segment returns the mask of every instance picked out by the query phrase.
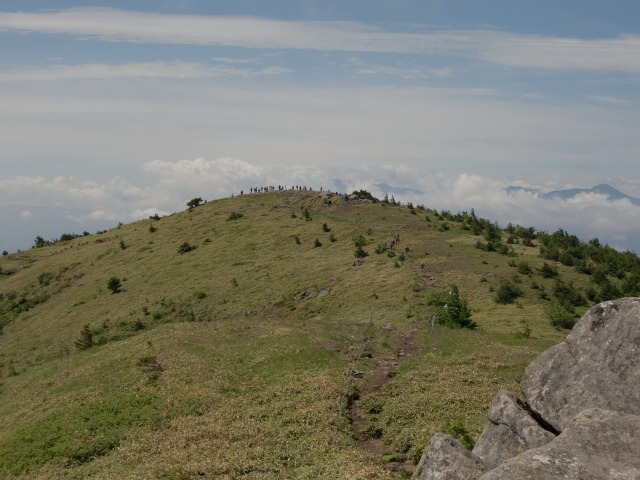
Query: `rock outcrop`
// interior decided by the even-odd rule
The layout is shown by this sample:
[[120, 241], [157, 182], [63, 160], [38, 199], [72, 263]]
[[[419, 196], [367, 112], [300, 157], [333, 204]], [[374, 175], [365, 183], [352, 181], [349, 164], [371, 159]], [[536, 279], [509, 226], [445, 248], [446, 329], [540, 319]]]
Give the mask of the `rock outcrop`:
[[526, 369], [521, 385], [525, 400], [533, 412], [542, 418], [556, 430], [561, 431], [582, 410], [593, 407], [630, 413], [640, 414], [640, 303], [640, 299], [628, 298], [601, 303], [591, 308], [575, 326], [564, 341], [541, 354]]
[[581, 480], [605, 478], [640, 479], [640, 298], [624, 298], [614, 301], [604, 302], [591, 308], [576, 325], [564, 341], [541, 354], [527, 368], [521, 384], [523, 402], [507, 391], [500, 391], [490, 407], [487, 424], [473, 451], [469, 452], [453, 438], [441, 434], [435, 435], [426, 450], [413, 479], [572, 479]]
[[419, 480], [474, 480], [480, 477], [484, 473], [485, 469], [482, 460], [459, 443], [455, 438], [450, 435], [444, 434], [436, 434], [431, 439], [421, 462], [422, 466], [420, 473], [416, 478]]
[[542, 428], [528, 413], [513, 394], [505, 390], [498, 392], [489, 410], [488, 421], [472, 452], [482, 459], [487, 470], [493, 469], [505, 461], [527, 450], [545, 445], [555, 438], [554, 434]]
[[640, 416], [607, 410], [593, 408], [584, 410], [575, 416], [567, 425], [565, 430], [553, 441], [542, 447], [530, 450], [508, 461], [481, 477], [482, 480], [526, 479], [565, 480], [618, 479], [625, 480], [640, 479], [640, 458], [638, 445], [640, 441]]

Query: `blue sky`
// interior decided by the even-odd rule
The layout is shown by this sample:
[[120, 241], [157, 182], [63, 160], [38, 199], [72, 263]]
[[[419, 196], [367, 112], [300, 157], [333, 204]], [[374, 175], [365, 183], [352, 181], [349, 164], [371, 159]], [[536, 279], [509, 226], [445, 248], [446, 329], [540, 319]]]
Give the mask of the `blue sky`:
[[381, 183], [397, 188], [397, 198], [451, 211], [475, 209], [479, 214], [505, 224], [510, 221], [549, 231], [561, 227], [586, 239], [596, 237], [616, 247], [640, 250], [640, 210], [632, 204], [587, 194], [567, 202], [551, 202], [529, 193], [507, 195], [503, 188], [513, 184], [545, 191], [608, 183], [630, 195], [640, 197], [639, 159], [640, 147], [640, 3], [633, 1], [464, 1], [460, 0], [226, 1], [171, 0], [163, 1], [91, 2], [0, 0], [0, 248], [12, 251], [30, 247], [36, 235], [54, 239], [66, 232], [90, 231], [181, 209], [191, 197], [221, 198], [259, 184], [302, 184], [340, 190], [365, 188], [382, 195]]

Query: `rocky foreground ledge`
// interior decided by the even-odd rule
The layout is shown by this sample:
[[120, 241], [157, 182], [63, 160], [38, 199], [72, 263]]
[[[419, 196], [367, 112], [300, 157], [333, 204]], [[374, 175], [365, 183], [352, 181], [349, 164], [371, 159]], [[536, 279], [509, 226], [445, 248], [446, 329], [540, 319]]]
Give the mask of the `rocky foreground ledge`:
[[595, 305], [583, 316], [563, 342], [544, 352], [527, 367], [521, 383], [522, 401], [508, 391], [499, 391], [490, 408], [486, 426], [473, 451], [469, 451], [450, 435], [436, 434], [430, 440], [414, 476], [414, 480], [449, 480], [544, 479], [549, 480], [640, 479], [640, 298], [624, 298]]

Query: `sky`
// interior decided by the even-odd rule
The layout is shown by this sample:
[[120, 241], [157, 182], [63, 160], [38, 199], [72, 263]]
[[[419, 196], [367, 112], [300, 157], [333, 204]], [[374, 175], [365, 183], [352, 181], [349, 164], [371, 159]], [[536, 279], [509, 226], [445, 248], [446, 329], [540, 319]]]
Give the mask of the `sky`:
[[640, 199], [640, 3], [636, 0], [484, 0], [134, 0], [122, 1], [0, 0], [0, 250], [15, 251], [31, 248], [36, 236], [54, 240], [64, 233], [94, 232], [124, 223], [183, 210], [190, 198], [219, 199], [262, 185], [301, 185], [344, 193], [361, 189], [438, 209], [470, 211], [505, 226], [508, 222], [551, 232], [561, 228], [585, 240], [596, 238], [618, 249], [640, 252], [640, 207], [626, 200], [611, 200], [596, 194], [583, 194], [568, 200], [549, 200], [527, 190], [507, 194], [506, 186], [520, 186], [543, 192], [568, 188], [588, 188], [605, 183]]

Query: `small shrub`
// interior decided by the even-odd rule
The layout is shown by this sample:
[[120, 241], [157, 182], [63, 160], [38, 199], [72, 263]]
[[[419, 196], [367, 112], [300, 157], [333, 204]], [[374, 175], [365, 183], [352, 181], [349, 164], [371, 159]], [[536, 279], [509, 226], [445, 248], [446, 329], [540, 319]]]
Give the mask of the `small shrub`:
[[199, 299], [203, 299], [208, 295], [205, 292], [201, 291], [198, 291], [194, 293], [195, 298]]
[[118, 277], [114, 276], [113, 276], [108, 280], [107, 287], [113, 294], [114, 294], [119, 292], [122, 285], [121, 281]]
[[39, 284], [45, 286], [49, 285], [54, 276], [52, 272], [43, 272], [38, 276], [38, 280]]
[[384, 432], [382, 428], [372, 423], [368, 425], [361, 431], [362, 437], [372, 439], [377, 439], [381, 438]]
[[310, 212], [308, 208], [309, 207], [305, 207], [303, 211], [303, 217], [304, 217], [306, 221], [311, 221], [312, 219], [311, 213]]
[[370, 254], [363, 249], [361, 245], [358, 245], [354, 253], [354, 256], [357, 258], [363, 258], [368, 256]]
[[122, 238], [119, 243], [120, 248], [121, 250], [125, 250], [127, 247], [127, 246]]
[[144, 330], [146, 326], [141, 320], [136, 320], [132, 321], [123, 321], [119, 323], [119, 326], [122, 330], [136, 332], [142, 330]]
[[294, 237], [296, 244], [300, 245], [301, 243], [301, 241], [298, 235], [295, 235]]
[[360, 234], [353, 238], [354, 246], [358, 247], [362, 247], [366, 245], [366, 241], [365, 237], [361, 234]]
[[329, 241], [333, 243], [333, 242], [337, 241], [337, 239], [333, 233], [332, 232], [329, 236]]
[[178, 249], [178, 253], [183, 254], [191, 251], [196, 249], [196, 246], [193, 246], [188, 243], [189, 242], [183, 242]]
[[496, 291], [495, 299], [496, 303], [504, 304], [508, 304], [512, 303], [519, 297], [523, 294], [522, 290], [520, 288], [508, 281], [502, 281], [500, 285]]
[[557, 302], [553, 302], [547, 307], [546, 313], [551, 325], [559, 329], [572, 329], [576, 322], [575, 312]]
[[323, 223], [322, 227], [323, 231], [328, 233], [329, 232], [332, 230], [328, 227], [327, 223]]
[[155, 233], [157, 230], [157, 229], [154, 225], [150, 225], [148, 230], [150, 234], [151, 233]]
[[469, 432], [461, 425], [453, 425], [450, 430], [451, 435], [457, 438], [461, 442], [463, 446], [469, 450], [473, 450], [475, 443]]
[[322, 246], [322, 244], [318, 238], [316, 238], [314, 242], [314, 247], [317, 248]]
[[228, 221], [232, 221], [237, 220], [243, 217], [243, 214], [238, 212], [233, 211], [228, 217], [227, 219]]
[[458, 286], [453, 283], [449, 292], [436, 292], [427, 303], [436, 307], [436, 315], [438, 323], [451, 328], [464, 328], [475, 329], [477, 325], [471, 318], [471, 311], [465, 299], [460, 298]]
[[77, 349], [82, 351], [91, 348], [94, 344], [93, 334], [90, 328], [89, 324], [85, 324], [82, 329], [79, 337], [74, 343]]
[[545, 262], [538, 270], [538, 271], [543, 278], [553, 278], [557, 276], [558, 276], [558, 272], [557, 268]]

